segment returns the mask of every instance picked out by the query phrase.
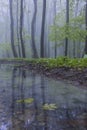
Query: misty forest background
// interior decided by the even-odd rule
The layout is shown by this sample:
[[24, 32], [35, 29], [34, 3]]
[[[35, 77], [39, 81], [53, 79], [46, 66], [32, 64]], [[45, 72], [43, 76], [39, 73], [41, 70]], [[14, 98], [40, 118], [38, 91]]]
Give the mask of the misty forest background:
[[76, 57], [80, 58], [87, 54], [87, 0], [0, 0], [0, 58], [9, 58], [13, 57], [30, 58], [41, 58], [39, 57], [55, 58], [59, 56], [67, 56], [75, 58]]

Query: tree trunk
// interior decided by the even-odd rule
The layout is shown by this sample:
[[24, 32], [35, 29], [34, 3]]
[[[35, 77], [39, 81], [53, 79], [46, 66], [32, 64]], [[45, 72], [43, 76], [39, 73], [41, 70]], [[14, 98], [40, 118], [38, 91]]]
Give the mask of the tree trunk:
[[[85, 15], [85, 19], [86, 29], [87, 31], [87, 0], [86, 0], [86, 4]], [[84, 53], [87, 54], [87, 37], [86, 35], [85, 46]]]
[[14, 58], [15, 57], [17, 57], [17, 54], [14, 43], [14, 26], [13, 13], [13, 7], [12, 6], [13, 0], [9, 0], [9, 4], [10, 14], [10, 21], [11, 21], [10, 25], [11, 35], [10, 34], [11, 40], [11, 46]]
[[34, 4], [34, 12], [31, 25], [31, 36], [32, 40], [31, 38], [32, 42], [32, 46], [31, 44], [32, 48], [32, 54], [33, 52], [32, 57], [34, 58], [38, 58], [38, 55], [35, 43], [35, 34], [36, 22], [37, 8], [37, 0], [33, 0]]
[[[69, 0], [66, 0], [66, 22], [67, 28], [68, 30], [69, 20]], [[67, 56], [68, 52], [68, 38], [66, 36], [65, 43], [65, 56]]]
[[41, 32], [40, 46], [40, 55], [43, 59], [44, 55], [44, 36], [45, 30], [45, 26], [46, 12], [46, 0], [43, 0], [43, 6], [42, 19]]
[[[55, 29], [55, 59], [57, 56], [57, 38], [56, 40], [57, 34], [56, 36], [57, 33]], [[54, 26], [56, 26], [55, 18], [56, 16], [56, 6], [57, 0], [54, 0]]]
[[26, 57], [25, 53], [25, 49], [23, 37], [23, 18], [24, 14], [23, 9], [23, 0], [21, 0], [20, 7], [20, 37], [21, 45], [22, 53], [22, 57], [25, 58]]
[[20, 44], [19, 33], [19, 29], [18, 18], [19, 14], [18, 7], [19, 9], [19, 4], [18, 0], [17, 1], [17, 14], [16, 15], [17, 19], [16, 17], [17, 23], [17, 36], [18, 48], [19, 57], [21, 57]]
[[[75, 59], [76, 55], [76, 45], [77, 45], [74, 39], [73, 41], [73, 56]], [[78, 12], [79, 0], [76, 1], [75, 14], [75, 19], [77, 16]], [[74, 22], [74, 26], [75, 28], [75, 24]]]

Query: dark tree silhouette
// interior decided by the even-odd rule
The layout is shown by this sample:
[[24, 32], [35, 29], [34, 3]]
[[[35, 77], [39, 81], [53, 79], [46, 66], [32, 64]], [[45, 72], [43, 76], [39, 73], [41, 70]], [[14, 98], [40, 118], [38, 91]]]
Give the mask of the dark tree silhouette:
[[[55, 19], [57, 10], [56, 12], [56, 6], [57, 0], [52, 1], [54, 2], [54, 26], [56, 26], [56, 24]], [[54, 49], [55, 53], [54, 52], [55, 55], [55, 59], [57, 55], [57, 37], [56, 39], [57, 36], [56, 35], [57, 33], [55, 29], [55, 51]]]
[[32, 57], [34, 58], [38, 58], [38, 55], [35, 43], [35, 33], [36, 21], [37, 7], [37, 0], [33, 0], [34, 4], [34, 12], [31, 25], [31, 34], [32, 46], [31, 44], [32, 48]]
[[[86, 5], [85, 9], [86, 7], [85, 12], [85, 19], [86, 29], [87, 31], [87, 0], [86, 1]], [[85, 46], [84, 53], [87, 54], [87, 37], [86, 35]]]
[[14, 26], [13, 13], [13, 0], [9, 0], [9, 4], [10, 14], [10, 23], [11, 21], [10, 25], [10, 29], [11, 35], [10, 33], [11, 41], [11, 46], [13, 54], [14, 57], [18, 57], [17, 54], [14, 43]]
[[19, 19], [19, 8], [18, 10], [19, 6], [19, 1], [17, 0], [17, 10], [16, 14], [17, 26], [17, 36], [18, 48], [19, 57], [21, 57], [20, 42], [19, 31], [18, 17]]
[[21, 0], [20, 7], [20, 37], [21, 45], [22, 53], [22, 57], [25, 58], [26, 57], [25, 53], [25, 49], [23, 37], [23, 19], [24, 15], [23, 4], [23, 0]]
[[44, 55], [44, 36], [45, 30], [45, 26], [46, 12], [46, 0], [43, 0], [43, 6], [42, 19], [41, 32], [40, 46], [40, 55], [43, 59]]
[[[66, 22], [67, 28], [68, 30], [69, 20], [69, 0], [66, 0]], [[67, 56], [68, 50], [68, 38], [66, 36], [65, 43], [65, 56]]]

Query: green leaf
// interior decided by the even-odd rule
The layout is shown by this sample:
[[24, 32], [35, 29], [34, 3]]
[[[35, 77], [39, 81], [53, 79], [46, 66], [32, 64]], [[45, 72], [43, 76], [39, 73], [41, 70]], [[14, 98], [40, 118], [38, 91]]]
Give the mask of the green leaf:
[[56, 104], [47, 104], [49, 103], [43, 105], [43, 107], [44, 110], [53, 110], [57, 109], [57, 108]]
[[18, 100], [15, 102], [20, 103], [24, 103], [22, 102], [29, 104], [30, 104], [35, 100], [32, 98], [26, 98], [28, 99]]

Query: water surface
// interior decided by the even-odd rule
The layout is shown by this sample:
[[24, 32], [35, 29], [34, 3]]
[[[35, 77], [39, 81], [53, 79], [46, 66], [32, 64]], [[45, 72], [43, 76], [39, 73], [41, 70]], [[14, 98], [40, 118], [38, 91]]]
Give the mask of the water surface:
[[[50, 78], [48, 78], [42, 75], [36, 74], [34, 71], [23, 68], [17, 68], [10, 64], [10, 65], [1, 64], [0, 67], [0, 130], [87, 130], [87, 90], [81, 89], [66, 83], [62, 81], [56, 81]], [[52, 110], [48, 109], [48, 110], [43, 109], [44, 104], [52, 104], [56, 105], [57, 108]], [[27, 104], [26, 100], [30, 100]]]

